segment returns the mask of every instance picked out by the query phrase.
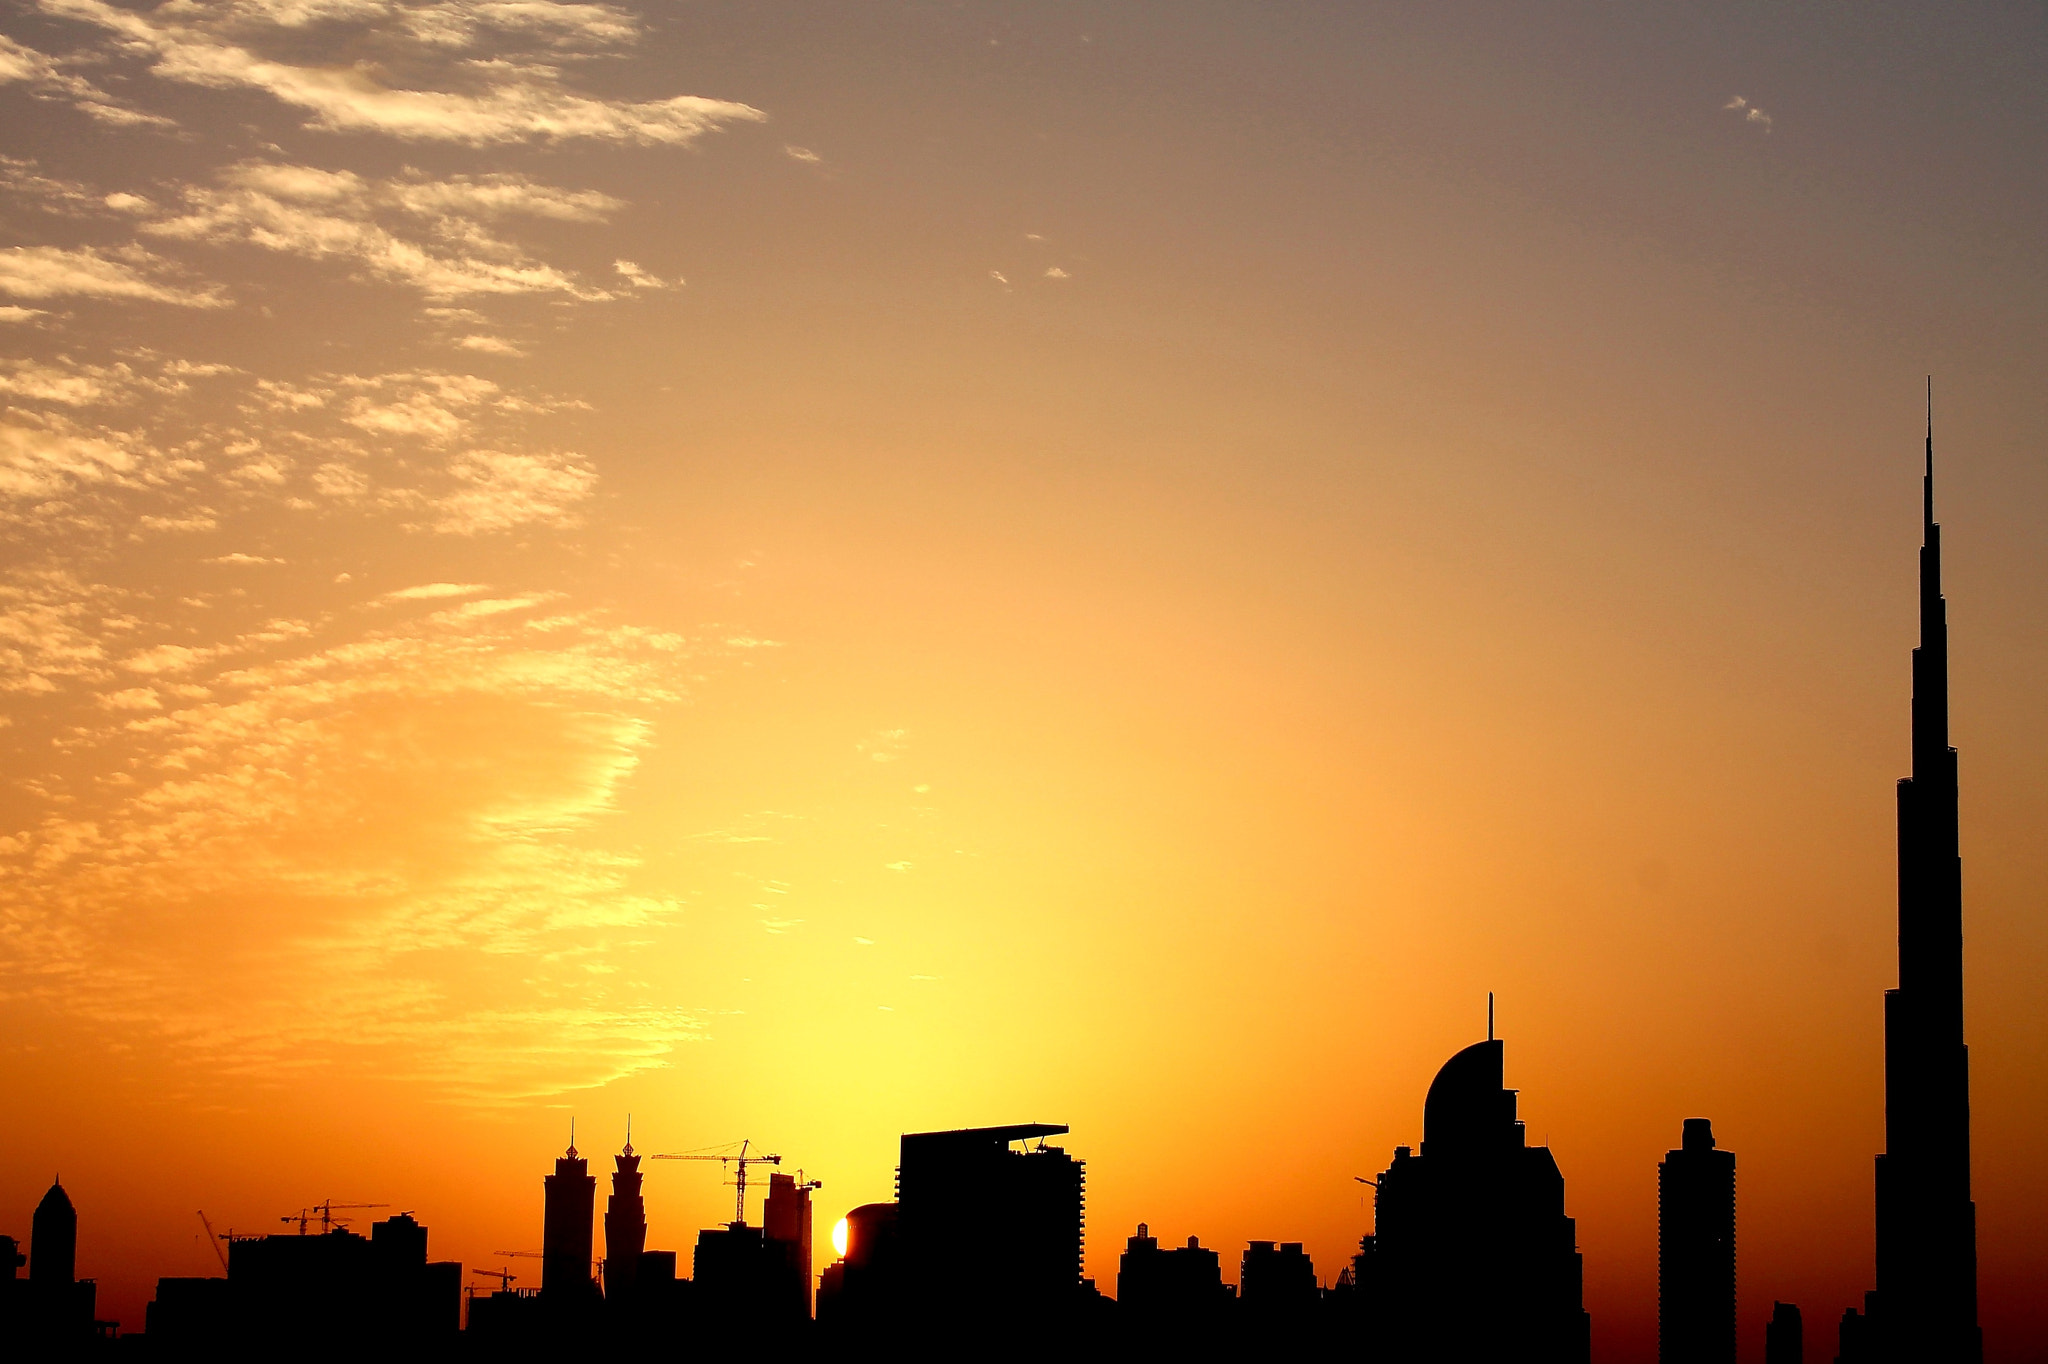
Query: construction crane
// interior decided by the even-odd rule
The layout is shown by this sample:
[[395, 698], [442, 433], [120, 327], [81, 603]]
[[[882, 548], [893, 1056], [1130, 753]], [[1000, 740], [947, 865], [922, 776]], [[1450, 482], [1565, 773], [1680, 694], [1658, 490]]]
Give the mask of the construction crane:
[[334, 1216], [334, 1209], [369, 1209], [390, 1207], [388, 1203], [337, 1203], [330, 1199], [309, 1209], [302, 1209], [297, 1215], [285, 1215], [280, 1220], [287, 1224], [297, 1222], [299, 1227], [298, 1235], [305, 1235], [308, 1223], [317, 1215], [324, 1236], [336, 1223], [346, 1223], [350, 1218]]
[[197, 1214], [207, 1234], [209, 1243], [220, 1264], [224, 1274], [230, 1273], [227, 1255], [221, 1248], [220, 1242], [228, 1239], [233, 1234], [224, 1235], [216, 1234], [203, 1210], [198, 1210]]
[[509, 1285], [517, 1280], [517, 1276], [508, 1271], [484, 1268], [477, 1268], [470, 1271], [474, 1274], [499, 1280], [499, 1292], [509, 1291]]
[[747, 1172], [749, 1165], [760, 1164], [780, 1165], [781, 1157], [777, 1154], [749, 1155], [751, 1142], [749, 1138], [738, 1143], [739, 1151], [734, 1153], [717, 1154], [735, 1143], [727, 1143], [722, 1147], [713, 1147], [691, 1152], [653, 1155], [654, 1160], [670, 1160], [719, 1161], [722, 1166], [729, 1165], [735, 1167], [736, 1207], [735, 1225], [745, 1225], [745, 1202], [748, 1177]]

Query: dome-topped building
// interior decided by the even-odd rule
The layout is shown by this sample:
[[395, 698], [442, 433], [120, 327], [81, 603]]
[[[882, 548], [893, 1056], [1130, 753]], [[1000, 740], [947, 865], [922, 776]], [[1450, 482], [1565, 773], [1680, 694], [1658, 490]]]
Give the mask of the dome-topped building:
[[1392, 1358], [1513, 1359], [1534, 1364], [1584, 1364], [1589, 1354], [1589, 1320], [1583, 1308], [1582, 1272], [1573, 1219], [1565, 1215], [1563, 1177], [1548, 1147], [1530, 1147], [1516, 1112], [1516, 1092], [1504, 1086], [1504, 1043], [1492, 1037], [1460, 1051], [1442, 1066], [1426, 1095], [1421, 1153], [1400, 1146], [1377, 1184], [1372, 1266], [1380, 1340]]

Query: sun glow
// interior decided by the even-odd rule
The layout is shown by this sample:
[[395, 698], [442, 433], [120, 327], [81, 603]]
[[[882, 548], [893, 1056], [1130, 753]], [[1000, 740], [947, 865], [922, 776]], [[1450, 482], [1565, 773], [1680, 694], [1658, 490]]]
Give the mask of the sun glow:
[[847, 1218], [841, 1218], [835, 1223], [831, 1235], [831, 1241], [836, 1254], [841, 1258], [845, 1257], [847, 1251], [849, 1239], [849, 1224]]

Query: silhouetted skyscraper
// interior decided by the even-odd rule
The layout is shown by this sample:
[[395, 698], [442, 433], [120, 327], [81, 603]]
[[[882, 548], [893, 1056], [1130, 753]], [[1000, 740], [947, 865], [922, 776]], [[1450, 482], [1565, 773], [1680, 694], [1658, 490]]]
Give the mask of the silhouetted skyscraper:
[[[1004, 1348], [1014, 1348], [1016, 1333], [1057, 1329], [1087, 1296], [1081, 1278], [1084, 1195], [1084, 1164], [1042, 1138], [1067, 1132], [1064, 1125], [1023, 1124], [1013, 1126], [906, 1134], [901, 1138], [897, 1203], [864, 1206], [849, 1214], [850, 1241], [845, 1257], [827, 1269], [820, 1287], [819, 1320], [841, 1330], [881, 1329], [914, 1334], [922, 1348], [972, 1329], [984, 1343], [997, 1332]], [[1039, 1145], [1019, 1152], [1010, 1146], [1035, 1139]]]
[[[1069, 1131], [1065, 1125], [1035, 1124], [908, 1134], [901, 1137], [898, 1185], [902, 1236], [919, 1297], [930, 1306], [1004, 1316], [1040, 1317], [1069, 1304], [1080, 1287], [1083, 1236], [1084, 1164], [1042, 1139]], [[1036, 1139], [1039, 1145], [1020, 1151], [1010, 1146]]]
[[77, 1217], [73, 1204], [60, 1182], [53, 1182], [33, 1214], [29, 1264], [29, 1281], [37, 1293], [52, 1293], [61, 1288], [67, 1288], [75, 1281]]
[[83, 1340], [92, 1334], [96, 1300], [96, 1283], [76, 1280], [77, 1213], [61, 1182], [53, 1182], [33, 1214], [28, 1262], [27, 1314], [46, 1347], [61, 1348], [62, 1342]]
[[1659, 1168], [1659, 1364], [1732, 1364], [1736, 1356], [1735, 1199], [1735, 1156], [1716, 1148], [1708, 1118], [1684, 1119], [1681, 1148], [1669, 1152]]
[[588, 1173], [588, 1165], [572, 1144], [555, 1163], [555, 1173], [544, 1177], [545, 1194], [542, 1273], [542, 1295], [558, 1305], [587, 1301], [594, 1295], [591, 1275], [596, 1178]]
[[1803, 1324], [1800, 1309], [1796, 1305], [1774, 1301], [1772, 1315], [1766, 1327], [1765, 1364], [1804, 1364], [1803, 1341]]
[[1513, 1360], [1520, 1364], [1584, 1364], [1589, 1356], [1589, 1319], [1583, 1308], [1582, 1269], [1573, 1220], [1564, 1214], [1564, 1180], [1548, 1147], [1528, 1147], [1523, 1124], [1516, 1119], [1516, 1094], [1503, 1086], [1503, 1045], [1492, 1038], [1459, 1051], [1440, 1070], [1426, 1096], [1422, 1153], [1398, 1146], [1393, 1163], [1377, 1180], [1374, 1256], [1379, 1308], [1373, 1345], [1388, 1359]]
[[613, 1183], [604, 1218], [605, 1238], [605, 1289], [608, 1299], [630, 1299], [636, 1281], [640, 1259], [644, 1251], [647, 1231], [639, 1156], [633, 1152], [629, 1137], [620, 1154], [616, 1155]]
[[1162, 1250], [1142, 1222], [1120, 1258], [1116, 1287], [1117, 1302], [1127, 1313], [1145, 1320], [1151, 1327], [1210, 1329], [1231, 1298], [1221, 1279], [1219, 1252], [1201, 1247], [1198, 1238], [1190, 1235], [1185, 1246]]
[[812, 1253], [813, 1222], [811, 1193], [814, 1183], [801, 1183], [793, 1176], [778, 1172], [770, 1174], [768, 1194], [763, 1208], [763, 1229], [768, 1247], [782, 1262], [785, 1306], [778, 1310], [805, 1321], [811, 1317]]
[[1248, 1313], [1266, 1316], [1302, 1314], [1312, 1310], [1318, 1298], [1319, 1289], [1311, 1258], [1306, 1254], [1302, 1243], [1277, 1243], [1269, 1241], [1249, 1241], [1240, 1263], [1239, 1299]]
[[1898, 987], [1885, 993], [1886, 1151], [1876, 1161], [1876, 1291], [1871, 1303], [1870, 1346], [1889, 1359], [1974, 1364], [1983, 1357], [1978, 1323], [1975, 1212], [1971, 1191], [1968, 1057], [1964, 1040], [1962, 931], [1956, 751], [1949, 746], [1947, 629], [1941, 585], [1941, 530], [1933, 515], [1931, 385], [1923, 487], [1923, 545], [1920, 551], [1920, 646], [1913, 651], [1912, 776], [1898, 783]]

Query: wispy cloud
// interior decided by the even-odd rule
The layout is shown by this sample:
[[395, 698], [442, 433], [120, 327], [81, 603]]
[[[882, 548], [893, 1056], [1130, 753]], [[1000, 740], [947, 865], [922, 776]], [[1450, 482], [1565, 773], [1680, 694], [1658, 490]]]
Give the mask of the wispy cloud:
[[567, 525], [574, 522], [579, 504], [589, 497], [596, 484], [596, 471], [573, 454], [554, 452], [526, 454], [478, 449], [461, 453], [450, 465], [459, 486], [438, 501], [435, 529], [467, 536], [535, 524]]
[[1771, 115], [1753, 105], [1744, 97], [1737, 95], [1732, 97], [1723, 107], [1724, 111], [1738, 112], [1745, 122], [1758, 126], [1766, 133], [1770, 132], [1773, 121]]
[[32, 300], [74, 297], [151, 301], [193, 307], [223, 306], [227, 300], [212, 286], [194, 288], [175, 281], [175, 267], [164, 259], [136, 246], [105, 253], [90, 247], [18, 246], [0, 250], [0, 294]]
[[515, 215], [596, 224], [622, 205], [596, 192], [564, 190], [512, 173], [433, 180], [422, 177], [370, 180], [351, 172], [272, 162], [243, 162], [220, 171], [214, 184], [183, 187], [182, 210], [144, 223], [145, 233], [218, 246], [235, 242], [311, 260], [332, 260], [348, 264], [362, 277], [412, 288], [434, 300], [497, 294], [554, 293], [589, 301], [613, 297], [610, 291], [585, 284], [573, 274], [534, 259], [490, 228], [494, 221]]
[[170, 119], [133, 109], [72, 72], [65, 71], [55, 60], [6, 36], [0, 34], [0, 84], [25, 83], [37, 98], [68, 103], [99, 123], [112, 126], [173, 127]]
[[[761, 111], [737, 102], [687, 95], [644, 101], [605, 99], [573, 90], [564, 82], [562, 62], [621, 50], [638, 37], [638, 21], [611, 6], [530, 0], [412, 5], [365, 0], [327, 5], [258, 0], [218, 4], [170, 0], [147, 12], [118, 8], [101, 0], [40, 0], [43, 12], [96, 27], [127, 55], [143, 58], [158, 78], [198, 86], [257, 90], [303, 113], [310, 127], [337, 132], [371, 132], [402, 139], [472, 144], [585, 140], [681, 146], [729, 123], [762, 119]], [[302, 64], [288, 54], [309, 50], [359, 53], [351, 65]], [[399, 87], [388, 82], [393, 69], [416, 75], [417, 83]]]
[[[439, 610], [438, 592], [396, 597], [428, 609], [353, 636], [317, 622], [270, 621], [206, 647], [151, 637], [160, 603], [54, 572], [0, 578], [0, 684], [31, 695], [74, 696], [64, 770], [47, 774], [48, 812], [0, 835], [0, 999], [29, 1000], [253, 1077], [346, 1058], [486, 1100], [600, 1082], [649, 1065], [700, 1030], [695, 1014], [647, 999], [588, 970], [676, 912], [673, 903], [632, 890], [633, 859], [592, 847], [577, 837], [615, 808], [659, 710], [678, 701], [684, 641], [572, 611], [537, 634], [530, 608], [549, 594], [504, 599], [497, 611]], [[94, 770], [125, 774], [92, 800]], [[511, 1028], [495, 1048], [477, 1042], [489, 1028]], [[542, 1026], [562, 1032], [542, 1048]]]

